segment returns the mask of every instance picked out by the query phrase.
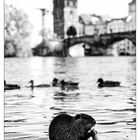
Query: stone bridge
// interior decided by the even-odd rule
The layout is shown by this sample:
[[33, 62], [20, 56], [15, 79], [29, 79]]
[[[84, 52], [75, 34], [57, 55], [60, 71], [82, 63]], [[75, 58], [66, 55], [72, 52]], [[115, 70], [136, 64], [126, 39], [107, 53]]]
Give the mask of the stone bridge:
[[106, 34], [102, 34], [98, 36], [97, 35], [87, 36], [77, 37], [64, 39], [63, 44], [64, 44], [63, 49], [64, 53], [62, 54], [68, 55], [69, 51], [68, 53], [70, 47], [77, 44], [82, 43], [88, 44], [91, 47], [89, 48], [94, 48], [98, 49], [100, 48], [104, 49], [104, 50], [109, 48], [112, 44], [118, 41], [120, 41], [127, 38], [128, 39], [132, 41], [135, 46], [136, 46], [136, 31], [132, 31], [130, 32], [124, 32], [114, 33]]

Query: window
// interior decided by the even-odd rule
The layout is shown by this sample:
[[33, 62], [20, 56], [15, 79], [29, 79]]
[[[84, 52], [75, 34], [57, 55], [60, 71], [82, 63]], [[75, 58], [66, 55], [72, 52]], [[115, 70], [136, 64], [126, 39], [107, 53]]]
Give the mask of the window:
[[73, 6], [76, 7], [77, 7], [77, 2], [75, 1], [73, 1]]
[[69, 1], [67, 1], [67, 6], [69, 6]]
[[70, 14], [73, 15], [73, 11], [70, 11]]
[[77, 7], [77, 2], [75, 2], [74, 6]]
[[127, 43], [128, 47], [130, 43], [129, 44], [129, 40]]
[[73, 19], [74, 17], [74, 12], [72, 11], [70, 11], [70, 18]]
[[73, 1], [70, 1], [69, 5], [72, 6], [73, 6]]

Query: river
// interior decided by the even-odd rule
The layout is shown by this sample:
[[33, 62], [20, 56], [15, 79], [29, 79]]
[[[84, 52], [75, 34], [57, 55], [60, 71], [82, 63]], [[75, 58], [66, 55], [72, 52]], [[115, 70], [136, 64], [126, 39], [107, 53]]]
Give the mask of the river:
[[[5, 135], [5, 140], [48, 140], [48, 128], [51, 120], [55, 116], [61, 112], [65, 112], [73, 116], [78, 113], [86, 113], [90, 115], [95, 119], [97, 123], [95, 128], [97, 131], [99, 140], [136, 140], [136, 57], [74, 57], [76, 58], [68, 57], [67, 58], [61, 57], [33, 57], [29, 58], [5, 58], [5, 80], [9, 83], [16, 83], [21, 86], [21, 90], [15, 90], [5, 91], [4, 106], [5, 107], [4, 111], [5, 115], [4, 119], [5, 123], [4, 122], [5, 128], [4, 127]], [[32, 91], [31, 89], [26, 87], [31, 79], [35, 81], [35, 84], [50, 83], [55, 76], [60, 79], [71, 80], [79, 83], [79, 89], [72, 91], [61, 91], [61, 89], [52, 87], [48, 88], [36, 88]], [[101, 77], [106, 80], [113, 80], [121, 82], [121, 86], [113, 88], [98, 88], [96, 83], [98, 78]], [[60, 93], [64, 92], [65, 96]]]

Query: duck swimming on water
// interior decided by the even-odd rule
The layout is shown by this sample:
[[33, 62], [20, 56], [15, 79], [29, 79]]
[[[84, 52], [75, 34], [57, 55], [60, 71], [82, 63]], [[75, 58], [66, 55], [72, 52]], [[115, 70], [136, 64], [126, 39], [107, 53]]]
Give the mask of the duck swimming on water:
[[99, 82], [98, 87], [115, 87], [120, 86], [120, 82], [116, 81], [105, 81], [101, 78], [100, 77], [97, 81], [98, 84]]
[[4, 90], [9, 90], [20, 89], [20, 86], [16, 84], [6, 84], [6, 80], [4, 80]]
[[60, 82], [60, 86], [62, 90], [66, 90], [65, 89], [69, 90], [73, 90], [78, 89], [78, 85], [79, 83], [74, 82], [70, 81], [66, 81], [62, 80]]
[[50, 87], [50, 85], [48, 84], [44, 84], [34, 85], [34, 80], [30, 80], [30, 82], [29, 80], [30, 86], [33, 90], [34, 87], [41, 88]]
[[52, 86], [55, 87], [60, 86], [59, 81], [57, 78], [54, 78], [52, 81]]

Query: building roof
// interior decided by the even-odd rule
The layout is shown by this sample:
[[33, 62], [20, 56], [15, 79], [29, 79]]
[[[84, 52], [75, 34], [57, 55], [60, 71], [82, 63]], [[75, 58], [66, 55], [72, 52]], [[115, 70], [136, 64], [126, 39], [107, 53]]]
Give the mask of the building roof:
[[67, 1], [72, 1], [77, 2], [77, 0], [64, 0]]
[[129, 15], [126, 20], [127, 23], [130, 22], [136, 21], [136, 16], [134, 15]]
[[136, 0], [132, 0], [129, 4], [130, 6], [132, 4], [136, 4]]
[[83, 24], [88, 25], [92, 25], [93, 24], [91, 19], [91, 15], [85, 14], [83, 14], [79, 16], [79, 21]]
[[126, 22], [127, 17], [123, 17], [125, 18], [118, 18], [112, 19], [108, 22], [117, 21], [121, 21]]
[[83, 14], [79, 16], [79, 20], [82, 24], [87, 25], [94, 25], [98, 22], [102, 21], [102, 17], [94, 14], [90, 15], [91, 14]]

